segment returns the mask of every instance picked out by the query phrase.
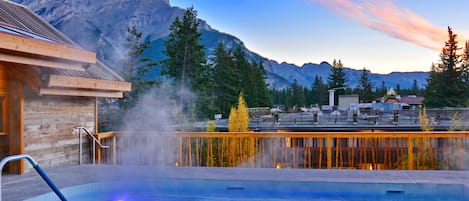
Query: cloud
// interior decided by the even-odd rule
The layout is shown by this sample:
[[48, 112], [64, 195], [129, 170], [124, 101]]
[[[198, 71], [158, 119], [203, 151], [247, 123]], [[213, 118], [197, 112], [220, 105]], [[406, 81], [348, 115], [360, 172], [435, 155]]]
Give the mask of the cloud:
[[392, 37], [413, 43], [425, 47], [440, 51], [448, 37], [447, 27], [437, 27], [427, 20], [408, 9], [398, 5], [392, 0], [310, 0], [316, 2], [353, 21], [361, 25], [377, 31], [382, 32]]

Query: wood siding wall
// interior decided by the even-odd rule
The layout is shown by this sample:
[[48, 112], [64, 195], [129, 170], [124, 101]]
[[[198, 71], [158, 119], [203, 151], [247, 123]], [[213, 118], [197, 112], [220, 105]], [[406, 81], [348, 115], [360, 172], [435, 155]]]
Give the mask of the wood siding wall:
[[[4, 158], [4, 157], [8, 156], [9, 152], [9, 148], [8, 150], [9, 144], [9, 139], [7, 134], [5, 133], [8, 131], [4, 130], [4, 132], [1, 132], [0, 130], [0, 158]], [[8, 94], [7, 93], [8, 88], [7, 85], [7, 73], [3, 64], [1, 62], [0, 65], [0, 96]], [[6, 125], [1, 125], [3, 126], [7, 125], [5, 124]], [[5, 112], [7, 111], [2, 111]]]
[[[43, 167], [52, 167], [67, 164], [79, 164], [79, 132], [74, 128], [78, 126], [85, 126], [93, 131], [95, 124], [95, 98], [83, 97], [49, 96], [38, 96], [31, 91], [25, 88], [24, 113], [24, 137], [25, 153], [30, 155]], [[90, 161], [90, 148], [87, 137], [83, 137], [84, 143], [83, 159], [85, 164]], [[24, 164], [27, 170], [31, 169], [30, 164]]]

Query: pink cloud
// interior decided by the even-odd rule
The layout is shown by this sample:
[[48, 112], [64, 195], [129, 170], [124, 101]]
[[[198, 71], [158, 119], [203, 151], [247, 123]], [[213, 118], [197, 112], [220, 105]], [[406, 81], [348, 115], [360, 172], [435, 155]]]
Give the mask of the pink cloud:
[[408, 9], [400, 6], [391, 0], [310, 0], [316, 2], [353, 21], [361, 25], [377, 31], [382, 32], [392, 37], [419, 45], [425, 47], [440, 51], [448, 37], [447, 28], [445, 27], [437, 27], [427, 20]]

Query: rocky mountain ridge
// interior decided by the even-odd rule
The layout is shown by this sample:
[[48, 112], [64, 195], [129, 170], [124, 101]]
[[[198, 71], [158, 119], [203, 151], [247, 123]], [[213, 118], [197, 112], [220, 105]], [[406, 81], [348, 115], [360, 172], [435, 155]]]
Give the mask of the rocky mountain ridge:
[[[144, 38], [150, 42], [152, 48], [146, 54], [157, 60], [163, 59], [164, 41], [169, 33], [169, 27], [176, 17], [183, 15], [184, 9], [171, 6], [169, 0], [102, 0], [98, 1], [84, 0], [14, 0], [16, 2], [27, 6], [70, 38], [86, 49], [97, 52], [98, 58], [118, 72], [120, 71], [120, 64], [125, 54], [125, 45], [127, 28], [131, 25], [135, 25], [138, 30], [142, 32]], [[206, 47], [207, 55], [211, 54], [221, 39], [228, 48], [235, 47], [239, 45], [244, 49], [249, 59], [263, 60], [267, 75], [267, 81], [271, 88], [286, 88], [295, 80], [303, 86], [310, 87], [316, 75], [321, 76], [325, 82], [332, 66], [326, 62], [318, 64], [308, 63], [300, 67], [295, 65], [271, 60], [249, 50], [240, 39], [232, 35], [221, 32], [209, 26], [207, 22], [202, 19], [200, 23], [200, 29], [202, 33], [202, 44]], [[383, 80], [388, 87], [395, 87], [398, 83], [401, 88], [411, 88], [414, 78], [421, 87], [426, 85], [427, 72], [403, 72], [383, 75], [370, 73], [369, 77], [375, 86], [380, 86]], [[345, 68], [349, 86], [357, 86], [362, 70], [355, 70], [351, 68]], [[159, 70], [152, 75], [159, 76]]]

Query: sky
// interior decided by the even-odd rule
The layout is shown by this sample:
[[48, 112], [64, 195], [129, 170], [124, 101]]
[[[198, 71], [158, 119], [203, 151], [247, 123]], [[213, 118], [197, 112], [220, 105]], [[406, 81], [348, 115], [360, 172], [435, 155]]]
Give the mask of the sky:
[[280, 62], [292, 63], [301, 66], [305, 63], [318, 63], [325, 61], [331, 63], [335, 59], [340, 59], [345, 66], [355, 69], [367, 69], [374, 73], [380, 73], [420, 71], [430, 71], [431, 64], [440, 62], [439, 56], [448, 36], [447, 26], [450, 26], [460, 39], [459, 46], [463, 46], [466, 39], [469, 39], [469, 14], [466, 10], [469, 6], [469, 0], [312, 0], [170, 0], [171, 5], [186, 8], [193, 6], [198, 12], [198, 16], [205, 21], [215, 29], [236, 36], [244, 42], [248, 49], [270, 59]]

